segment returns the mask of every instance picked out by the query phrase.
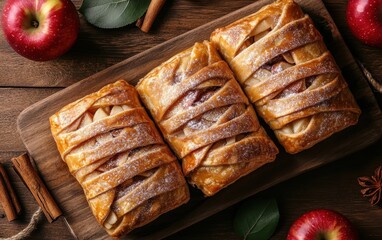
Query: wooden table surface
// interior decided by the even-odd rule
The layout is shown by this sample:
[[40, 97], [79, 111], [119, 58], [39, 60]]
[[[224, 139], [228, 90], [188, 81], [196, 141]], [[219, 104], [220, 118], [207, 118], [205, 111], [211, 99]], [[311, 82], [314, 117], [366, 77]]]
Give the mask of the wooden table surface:
[[[89, 25], [81, 15], [81, 28], [78, 41], [69, 52], [57, 60], [45, 62], [36, 62], [25, 59], [14, 52], [6, 42], [2, 32], [0, 35], [0, 160], [6, 167], [22, 204], [24, 211], [20, 218], [10, 224], [3, 215], [3, 210], [0, 205], [0, 238], [15, 234], [25, 227], [37, 206], [32, 196], [11, 168], [10, 159], [26, 151], [16, 130], [16, 118], [24, 108], [90, 75], [185, 32], [254, 2], [250, 0], [222, 1], [179, 0], [177, 1], [167, 1], [165, 7], [161, 12], [150, 33], [146, 35], [134, 26], [130, 26], [113, 30], [102, 30]], [[317, 208], [326, 208], [335, 210], [348, 217], [358, 230], [362, 239], [374, 240], [382, 239], [382, 207], [371, 207], [367, 200], [361, 196], [357, 176], [372, 175], [375, 168], [382, 164], [382, 139], [363, 150], [315, 170], [301, 175], [258, 194], [262, 196], [275, 197], [278, 201], [281, 218], [275, 234], [271, 239], [285, 239], [288, 229], [296, 218], [306, 211]], [[367, 67], [376, 79], [382, 80], [382, 50], [363, 45], [352, 36], [345, 22], [345, 12], [346, 0], [323, 0], [354, 56]], [[239, 203], [168, 238], [169, 239], [241, 239], [233, 232], [232, 220]], [[44, 219], [33, 233], [30, 239], [72, 239], [62, 219], [50, 224]], [[374, 92], [381, 107], [382, 103], [381, 94]], [[78, 8], [82, 1], [73, 1]], [[0, 8], [4, 4], [4, 0], [0, 0]]]

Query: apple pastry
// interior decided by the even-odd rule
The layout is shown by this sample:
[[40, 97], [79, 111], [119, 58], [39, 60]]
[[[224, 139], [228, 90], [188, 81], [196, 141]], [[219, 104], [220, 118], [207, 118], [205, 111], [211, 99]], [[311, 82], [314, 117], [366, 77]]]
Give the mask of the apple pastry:
[[153, 220], [160, 215], [185, 203], [189, 200], [189, 193], [187, 185], [177, 160], [169, 148], [165, 145], [161, 136], [140, 103], [136, 90], [124, 81], [120, 80], [66, 106], [50, 118], [51, 130], [61, 156], [72, 174], [82, 186], [90, 207], [97, 220], [111, 236], [117, 237], [128, 232]]
[[289, 153], [296, 153], [308, 148], [337, 132], [349, 126], [356, 124], [360, 114], [360, 110], [355, 101], [332, 56], [326, 47], [319, 32], [315, 28], [309, 16], [304, 14], [299, 6], [291, 0], [280, 0], [262, 8], [257, 12], [239, 20], [229, 25], [215, 30], [211, 36], [211, 41], [228, 63], [260, 116], [268, 123], [281, 143]]
[[190, 184], [195, 185], [207, 196], [213, 195], [220, 190], [245, 175], [265, 164], [274, 160], [278, 150], [260, 125], [253, 109], [247, 98], [240, 88], [227, 64], [220, 57], [217, 52], [207, 40], [202, 43], [197, 43], [192, 47], [174, 56], [153, 70], [140, 80], [136, 87], [143, 102], [153, 116], [164, 136], [174, 151], [182, 161], [183, 172]]

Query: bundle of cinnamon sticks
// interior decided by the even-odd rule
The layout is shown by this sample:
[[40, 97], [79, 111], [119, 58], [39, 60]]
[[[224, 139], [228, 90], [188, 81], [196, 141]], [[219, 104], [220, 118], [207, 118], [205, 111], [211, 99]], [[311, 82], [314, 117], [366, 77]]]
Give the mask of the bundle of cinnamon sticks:
[[17, 198], [14, 190], [12, 186], [9, 178], [4, 168], [0, 162], [0, 202], [7, 217], [8, 221], [12, 221], [16, 219], [19, 214], [21, 213], [21, 206]]
[[[14, 169], [33, 196], [41, 208], [49, 222], [52, 222], [58, 218], [62, 213], [62, 212], [56, 203], [42, 180], [39, 176], [37, 172], [32, 165], [29, 155], [26, 153], [20, 156], [12, 158], [12, 163]], [[5, 214], [10, 222], [16, 219], [21, 212], [21, 206], [12, 187], [11, 182], [3, 166], [0, 163], [0, 203], [2, 206]]]

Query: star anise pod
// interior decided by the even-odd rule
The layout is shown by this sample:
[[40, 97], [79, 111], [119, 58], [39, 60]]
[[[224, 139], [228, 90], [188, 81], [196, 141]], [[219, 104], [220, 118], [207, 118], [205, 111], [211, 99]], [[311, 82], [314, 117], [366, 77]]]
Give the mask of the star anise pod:
[[374, 175], [370, 177], [359, 177], [358, 179], [358, 183], [364, 188], [361, 190], [362, 196], [370, 198], [370, 202], [373, 206], [378, 204], [381, 200], [382, 194], [382, 166], [379, 166], [375, 171]]

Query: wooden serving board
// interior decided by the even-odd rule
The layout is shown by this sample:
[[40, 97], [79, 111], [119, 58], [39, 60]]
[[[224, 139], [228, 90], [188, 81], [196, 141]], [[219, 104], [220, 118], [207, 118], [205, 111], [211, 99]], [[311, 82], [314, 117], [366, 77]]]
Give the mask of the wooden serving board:
[[[322, 34], [327, 45], [335, 57], [357, 100], [362, 110], [362, 114], [358, 124], [334, 135], [330, 138], [303, 152], [295, 155], [286, 154], [279, 144], [280, 153], [275, 161], [257, 170], [210, 198], [204, 198], [199, 191], [191, 188], [191, 199], [189, 203], [175, 210], [163, 215], [153, 222], [128, 234], [128, 239], [160, 239], [189, 226], [218, 212], [256, 193], [304, 172], [326, 164], [365, 147], [376, 141], [382, 134], [382, 115], [378, 107], [373, 94], [360, 70], [351, 55], [325, 7], [320, 0], [297, 1], [312, 18]], [[226, 25], [256, 11], [273, 0], [262, 0], [184, 34], [104, 70], [73, 85], [25, 109], [18, 118], [18, 129], [25, 146], [34, 159], [42, 176], [65, 215], [67, 222], [78, 239], [108, 239], [107, 233], [98, 224], [92, 215], [80, 186], [70, 174], [66, 166], [60, 158], [50, 131], [48, 118], [65, 105], [92, 92], [99, 90], [102, 86], [120, 79], [125, 79], [133, 85], [150, 70], [180, 51], [192, 46], [194, 42], [208, 39], [210, 34], [215, 28]], [[273, 139], [274, 135], [267, 129]]]

